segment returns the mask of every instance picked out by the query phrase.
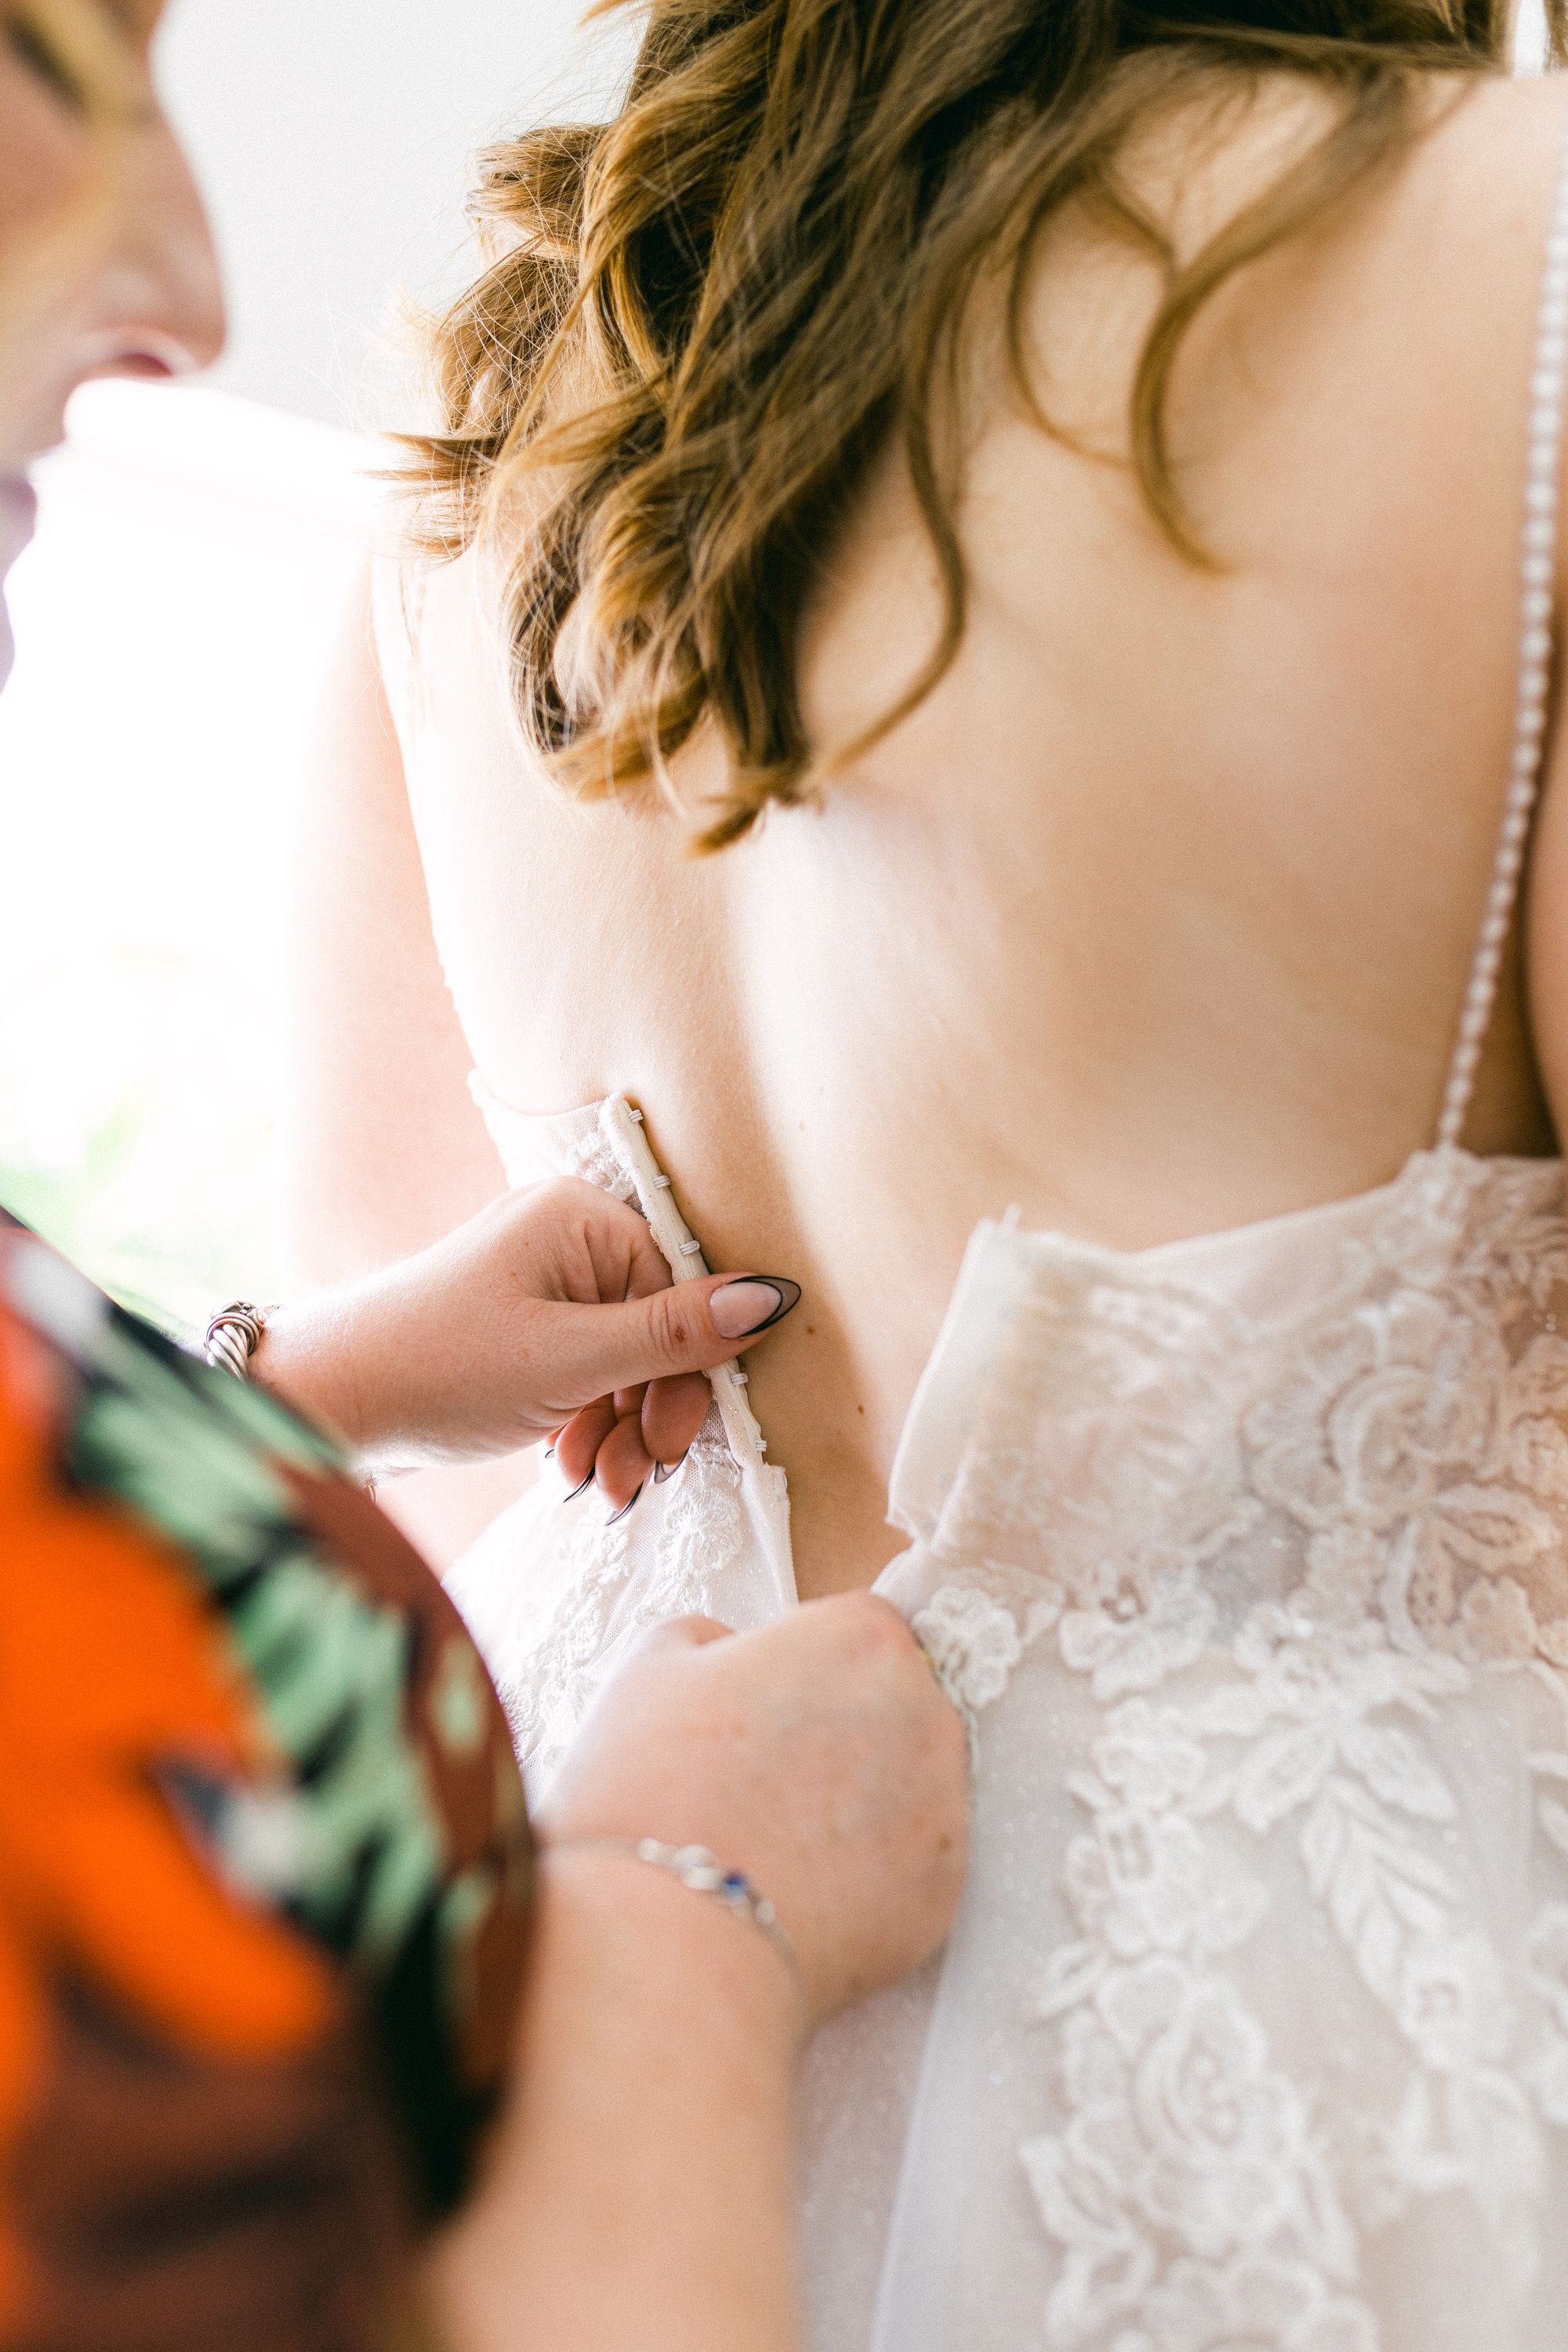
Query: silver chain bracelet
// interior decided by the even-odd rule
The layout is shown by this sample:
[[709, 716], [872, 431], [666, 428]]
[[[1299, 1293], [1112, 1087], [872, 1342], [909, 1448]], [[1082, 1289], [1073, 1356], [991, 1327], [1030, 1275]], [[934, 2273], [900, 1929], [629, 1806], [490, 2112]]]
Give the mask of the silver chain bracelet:
[[755, 1888], [743, 1872], [726, 1868], [708, 1848], [694, 1844], [675, 1847], [651, 1838], [634, 1841], [605, 1838], [563, 1840], [563, 1848], [598, 1848], [623, 1853], [669, 1874], [689, 1890], [716, 1899], [736, 1917], [749, 1921], [766, 1937], [788, 1969], [805, 2008], [805, 1983], [796, 1953], [771, 1900]]

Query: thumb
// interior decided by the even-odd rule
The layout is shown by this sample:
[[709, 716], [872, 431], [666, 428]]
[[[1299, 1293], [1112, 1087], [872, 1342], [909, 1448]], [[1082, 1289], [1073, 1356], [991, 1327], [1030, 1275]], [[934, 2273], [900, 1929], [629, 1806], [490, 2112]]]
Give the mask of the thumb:
[[717, 1642], [733, 1638], [733, 1630], [721, 1622], [700, 1614], [692, 1614], [651, 1627], [639, 1637], [627, 1653], [627, 1661], [706, 1647]]
[[709, 1370], [728, 1360], [791, 1312], [801, 1298], [800, 1286], [783, 1276], [730, 1275], [679, 1283], [642, 1298], [613, 1304], [553, 1306], [549, 1314], [550, 1377], [554, 1390], [575, 1409], [602, 1396], [671, 1375]]

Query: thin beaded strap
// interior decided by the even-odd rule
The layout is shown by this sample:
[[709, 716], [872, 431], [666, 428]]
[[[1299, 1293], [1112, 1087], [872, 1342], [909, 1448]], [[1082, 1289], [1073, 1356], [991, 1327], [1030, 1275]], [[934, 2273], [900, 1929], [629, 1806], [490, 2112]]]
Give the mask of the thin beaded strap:
[[1552, 642], [1552, 622], [1559, 526], [1559, 486], [1568, 341], [1568, 152], [1565, 149], [1547, 235], [1531, 377], [1521, 550], [1521, 630], [1514, 736], [1507, 797], [1492, 875], [1447, 1076], [1437, 1135], [1438, 1146], [1457, 1146], [1462, 1135], [1480, 1055], [1494, 1008], [1502, 958], [1512, 920], [1541, 779]]

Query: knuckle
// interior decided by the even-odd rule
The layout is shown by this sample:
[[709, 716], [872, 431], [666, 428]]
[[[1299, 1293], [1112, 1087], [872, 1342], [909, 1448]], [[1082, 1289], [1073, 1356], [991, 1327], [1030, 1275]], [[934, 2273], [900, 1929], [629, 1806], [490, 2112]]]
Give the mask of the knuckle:
[[892, 1656], [910, 1641], [903, 1621], [888, 1601], [868, 1591], [843, 1596], [838, 1604], [843, 1612], [842, 1622], [846, 1633], [864, 1656]]
[[551, 1224], [580, 1216], [592, 1206], [592, 1188], [577, 1178], [559, 1177], [519, 1190], [511, 1196], [521, 1222]]
[[662, 1637], [663, 1647], [673, 1650], [690, 1650], [707, 1646], [731, 1636], [731, 1629], [717, 1618], [700, 1612], [691, 1612], [668, 1621], [654, 1631], [657, 1637]]
[[623, 1675], [640, 1668], [656, 1668], [660, 1661], [667, 1661], [698, 1647], [706, 1636], [701, 1630], [708, 1621], [695, 1618], [675, 1619], [644, 1630], [628, 1643], [620, 1671]]

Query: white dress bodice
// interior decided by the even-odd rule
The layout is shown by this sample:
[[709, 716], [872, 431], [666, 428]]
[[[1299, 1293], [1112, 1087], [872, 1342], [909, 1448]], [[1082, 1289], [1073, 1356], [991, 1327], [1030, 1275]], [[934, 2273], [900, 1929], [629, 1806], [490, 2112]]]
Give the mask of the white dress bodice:
[[[814, 2051], [805, 2096], [806, 2286], [821, 2352], [1559, 2352], [1568, 2288], [1568, 1239], [1560, 1162], [1483, 1161], [1446, 1145], [1373, 1193], [1248, 1229], [1131, 1255], [995, 1224], [977, 1234], [898, 1454], [891, 1516], [913, 1540], [880, 1586], [910, 1616], [973, 1727], [974, 1863], [962, 1920], [940, 1970], [836, 2023]], [[691, 1609], [752, 1625], [793, 1604], [782, 1475], [716, 1406], [688, 1467], [616, 1525], [552, 1474], [459, 1565], [452, 1587], [493, 1663], [536, 1794], [604, 1675], [647, 1624]], [[529, 1120], [485, 1103], [514, 1181], [572, 1171], [668, 1218], [674, 1204], [625, 1104]], [[660, 1235], [685, 1271], [679, 1220]]]

